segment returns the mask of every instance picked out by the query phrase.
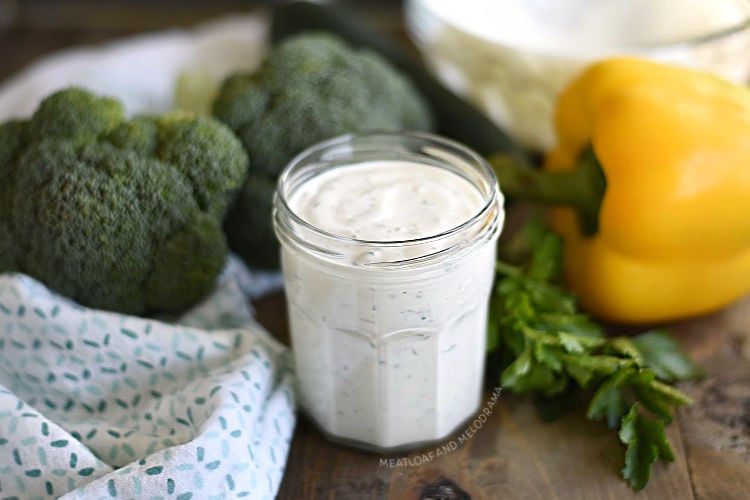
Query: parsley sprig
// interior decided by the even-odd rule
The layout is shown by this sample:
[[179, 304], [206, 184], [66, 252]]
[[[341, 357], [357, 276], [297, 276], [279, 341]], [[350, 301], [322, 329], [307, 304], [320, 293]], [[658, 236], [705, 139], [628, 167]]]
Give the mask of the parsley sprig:
[[491, 299], [488, 345], [490, 370], [498, 373], [502, 387], [517, 393], [529, 393], [536, 396], [544, 418], [552, 418], [584, 397], [590, 398], [586, 415], [589, 420], [603, 420], [611, 429], [618, 429], [619, 438], [626, 448], [622, 475], [636, 491], [644, 488], [648, 482], [653, 464], [657, 459], [674, 461], [674, 454], [665, 433], [665, 426], [672, 422], [675, 408], [692, 403], [690, 398], [669, 383], [699, 377], [700, 372], [666, 331], [650, 331], [634, 336], [608, 336], [602, 327], [578, 309], [575, 298], [557, 282], [561, 264], [561, 241], [538, 221], [531, 221], [509, 247], [517, 248], [520, 240], [528, 251], [522, 264], [514, 265], [501, 261], [497, 263], [497, 280]]

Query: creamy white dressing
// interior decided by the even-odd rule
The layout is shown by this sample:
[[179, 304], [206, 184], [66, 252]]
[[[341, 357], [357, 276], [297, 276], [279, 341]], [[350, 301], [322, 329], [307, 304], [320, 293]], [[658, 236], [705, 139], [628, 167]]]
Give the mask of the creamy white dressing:
[[[282, 256], [291, 333], [303, 408], [329, 437], [367, 447], [387, 450], [442, 439], [475, 413], [480, 403], [483, 375], [488, 298], [492, 283], [496, 241], [502, 221], [502, 208], [498, 200], [482, 224], [453, 233], [427, 252], [465, 245], [465, 250], [430, 263], [415, 261], [394, 269], [374, 269], [348, 258], [339, 263], [296, 245], [283, 244]], [[479, 215], [488, 197], [466, 178], [447, 169], [417, 162], [386, 160], [334, 167], [308, 179], [291, 193], [287, 203], [296, 216], [321, 230], [348, 238], [392, 242], [433, 236], [449, 231]], [[311, 245], [345, 256], [353, 242], [315, 239]], [[411, 255], [400, 246], [387, 246], [377, 251], [388, 261], [394, 252]]]
[[452, 172], [430, 165], [401, 161], [373, 161], [335, 168], [317, 176], [304, 184], [290, 199], [292, 210], [305, 221], [321, 230], [340, 236], [367, 241], [400, 241], [433, 236], [455, 228], [478, 213], [483, 205], [481, 194], [469, 181]]
[[608, 48], [631, 49], [635, 47], [681, 42], [717, 32], [739, 25], [749, 17], [750, 9], [747, 0], [528, 0], [520, 2], [505, 0], [418, 0], [428, 9], [441, 19], [486, 40], [545, 54], [565, 54], [580, 57], [589, 52], [595, 53]]

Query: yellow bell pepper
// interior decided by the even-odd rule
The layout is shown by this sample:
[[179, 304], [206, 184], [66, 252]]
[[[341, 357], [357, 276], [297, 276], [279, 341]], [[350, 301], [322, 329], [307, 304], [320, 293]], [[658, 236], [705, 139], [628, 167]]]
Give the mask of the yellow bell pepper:
[[750, 290], [750, 90], [705, 73], [643, 60], [622, 58], [593, 64], [568, 86], [558, 101], [556, 117], [557, 146], [545, 157], [545, 173], [558, 175], [559, 182], [546, 178], [549, 192], [567, 184], [589, 186], [582, 191], [570, 190], [556, 200], [576, 207], [555, 207], [550, 220], [564, 240], [564, 266], [567, 282], [584, 307], [601, 318], [628, 323], [652, 323], [693, 316], [714, 311], [734, 301]]
[[598, 216], [598, 229], [594, 235], [585, 235], [571, 209], [555, 209], [552, 223], [564, 238], [566, 278], [584, 306], [598, 315], [617, 321], [646, 322], [669, 320], [708, 312], [729, 304], [750, 290], [750, 91], [700, 72], [634, 59], [609, 60], [592, 66], [568, 87], [559, 100], [556, 118], [558, 145], [546, 158], [547, 170], [573, 170], [582, 151], [590, 144], [607, 181]]

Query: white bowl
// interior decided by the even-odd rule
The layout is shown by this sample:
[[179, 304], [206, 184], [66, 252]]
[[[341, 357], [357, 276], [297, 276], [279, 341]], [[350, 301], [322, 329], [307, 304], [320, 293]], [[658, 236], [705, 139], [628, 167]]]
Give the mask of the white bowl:
[[733, 81], [745, 82], [750, 75], [750, 0], [407, 0], [405, 10], [407, 30], [429, 66], [444, 83], [482, 109], [517, 141], [530, 149], [542, 152], [554, 146], [553, 116], [556, 99], [563, 87], [588, 63], [611, 56], [627, 54], [707, 70]]

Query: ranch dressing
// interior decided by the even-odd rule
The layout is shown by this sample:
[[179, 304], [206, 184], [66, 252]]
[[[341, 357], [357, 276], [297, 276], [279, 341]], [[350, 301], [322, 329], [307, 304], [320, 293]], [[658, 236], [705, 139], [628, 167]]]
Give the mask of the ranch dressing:
[[[481, 193], [467, 180], [456, 174], [434, 166], [395, 160], [391, 161], [372, 161], [332, 169], [306, 183], [291, 199], [291, 209], [305, 221], [328, 233], [359, 240], [390, 242], [434, 236], [454, 228], [469, 219], [481, 209], [483, 204]], [[416, 257], [408, 253], [409, 248], [392, 247], [385, 250], [390, 260]]]
[[[444, 438], [475, 413], [481, 401], [488, 299], [494, 272], [495, 244], [503, 218], [499, 195], [492, 172], [477, 156], [462, 147], [432, 136], [388, 135], [349, 137], [325, 144], [295, 160], [282, 176], [276, 201], [275, 225], [281, 242], [290, 328], [303, 408], [329, 437], [381, 451], [415, 446]], [[413, 151], [407, 155], [392, 152], [405, 145]], [[352, 148], [339, 148], [343, 140]]]

